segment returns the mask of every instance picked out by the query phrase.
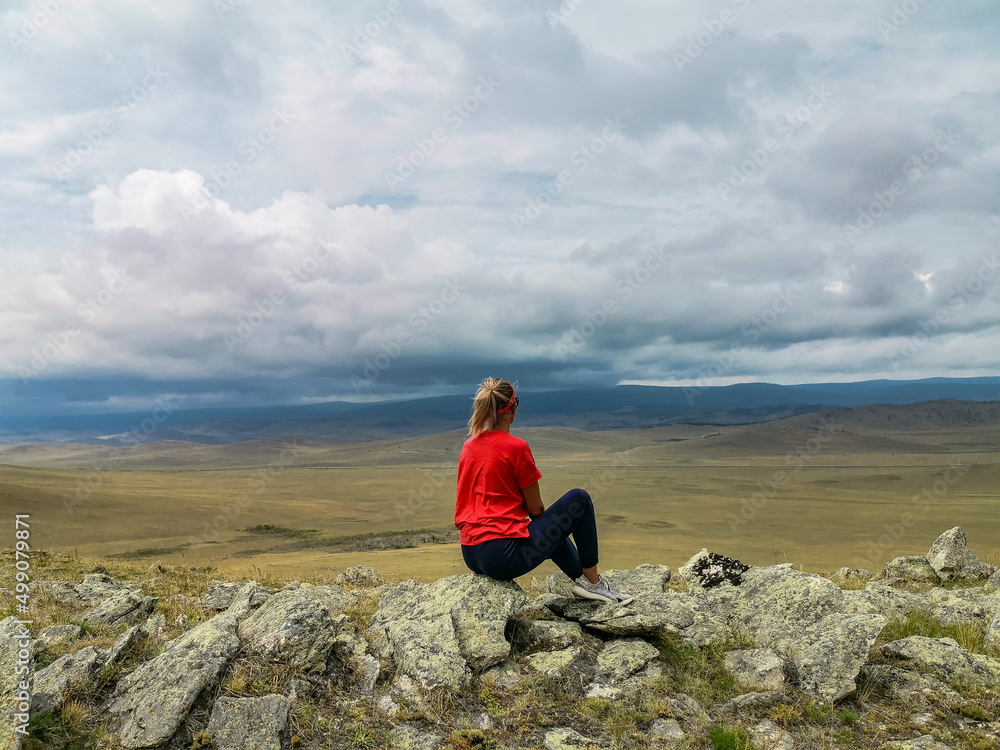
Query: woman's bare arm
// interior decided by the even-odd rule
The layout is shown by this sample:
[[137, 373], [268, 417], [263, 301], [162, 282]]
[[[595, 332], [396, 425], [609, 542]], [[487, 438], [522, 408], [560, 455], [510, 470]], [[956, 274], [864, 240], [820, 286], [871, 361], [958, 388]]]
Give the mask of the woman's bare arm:
[[539, 516], [545, 509], [542, 502], [538, 483], [537, 481], [522, 490], [529, 516], [532, 518]]

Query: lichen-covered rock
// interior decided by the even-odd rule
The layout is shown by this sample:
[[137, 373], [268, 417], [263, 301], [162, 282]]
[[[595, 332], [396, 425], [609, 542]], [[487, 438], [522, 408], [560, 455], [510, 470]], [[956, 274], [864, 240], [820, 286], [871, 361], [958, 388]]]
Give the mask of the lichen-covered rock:
[[561, 598], [554, 594], [544, 593], [528, 601], [514, 613], [514, 618], [522, 620], [534, 620], [557, 621], [562, 620], [547, 605], [552, 602]]
[[789, 651], [802, 647], [801, 631], [818, 624], [829, 615], [843, 612], [846, 607], [844, 592], [838, 586], [822, 576], [796, 571], [791, 563], [763, 568], [753, 568], [745, 573], [743, 583], [739, 587], [731, 617], [731, 621], [744, 624], [759, 646], [772, 648], [779, 651]]
[[813, 628], [813, 633], [802, 639], [810, 645], [794, 653], [792, 658], [800, 687], [803, 691], [824, 702], [838, 701], [856, 690], [856, 680], [860, 670], [867, 660], [869, 652], [879, 634], [889, 621], [883, 615], [831, 615]]
[[585, 736], [570, 728], [561, 728], [548, 731], [545, 736], [544, 743], [545, 750], [568, 750], [574, 748], [584, 748], [592, 746], [600, 746], [596, 740]]
[[943, 581], [987, 581], [995, 571], [994, 567], [982, 561], [968, 549], [966, 536], [962, 527], [955, 527], [943, 533], [935, 540], [926, 556], [930, 565]]
[[217, 750], [281, 750], [281, 734], [287, 724], [289, 707], [289, 700], [281, 695], [268, 695], [261, 697], [242, 698], [220, 697], [214, 704], [206, 731], [212, 736], [212, 747]]
[[[212, 580], [209, 584], [207, 593], [202, 602], [203, 611], [222, 611], [228, 608], [245, 585], [244, 583]], [[256, 608], [264, 604], [273, 593], [271, 590], [256, 586], [256, 581], [250, 581], [249, 584], [255, 587], [250, 602], [251, 608]]]
[[492, 684], [502, 690], [509, 690], [515, 686], [524, 676], [523, 671], [514, 663], [510, 661], [506, 661], [485, 671], [482, 676], [483, 680], [488, 684]]
[[745, 573], [751, 568], [737, 560], [715, 553], [710, 552], [704, 548], [693, 557], [680, 569], [679, 573], [691, 589], [698, 588], [710, 588], [721, 585], [741, 585]]
[[784, 687], [785, 683], [784, 669], [785, 661], [770, 649], [733, 650], [724, 654], [724, 667], [740, 683], [748, 687], [755, 687], [767, 691], [776, 691]]
[[529, 666], [536, 671], [548, 676], [562, 676], [579, 657], [581, 652], [580, 648], [570, 648], [559, 651], [538, 653], [528, 656], [526, 660]]
[[163, 652], [120, 680], [114, 692], [102, 708], [116, 729], [119, 741], [124, 748], [146, 748], [158, 745], [172, 737], [186, 717], [198, 695], [218, 682], [221, 672], [240, 648], [237, 630], [239, 619], [245, 616], [250, 607], [251, 586], [247, 587], [228, 610], [202, 623], [167, 644]]
[[333, 654], [342, 666], [351, 686], [352, 691], [361, 695], [373, 695], [374, 687], [381, 672], [381, 665], [375, 657], [367, 653], [364, 640], [355, 633], [347, 632], [342, 632], [334, 639]]
[[476, 574], [460, 574], [441, 579], [429, 584], [421, 584], [411, 581], [387, 588], [382, 595], [378, 611], [373, 616], [369, 630], [376, 631], [368, 636], [370, 641], [378, 639], [377, 631], [387, 629], [388, 624], [405, 620], [415, 621], [432, 620], [445, 616], [450, 619], [462, 656], [473, 670], [482, 671], [505, 660], [509, 656], [510, 646], [505, 637], [506, 626], [513, 615], [527, 601], [524, 592], [513, 581], [500, 581]]
[[791, 735], [772, 721], [768, 720], [763, 720], [751, 728], [750, 733], [755, 747], [764, 748], [771, 750], [794, 750], [794, 741]]
[[247, 650], [274, 660], [282, 660], [304, 671], [320, 671], [324, 669], [335, 639], [346, 617], [340, 615], [352, 600], [336, 587], [301, 587], [282, 591], [273, 595], [258, 609], [247, 616], [239, 625], [239, 637]]
[[681, 720], [689, 726], [693, 727], [704, 724], [709, 721], [709, 715], [699, 703], [696, 699], [684, 693], [679, 693], [666, 699], [671, 708], [673, 715]]
[[636, 638], [617, 639], [607, 643], [597, 657], [597, 666], [596, 673], [598, 677], [606, 677], [613, 683], [623, 681], [641, 670], [651, 661], [660, 656], [659, 651], [646, 641]]
[[[580, 608], [575, 619], [590, 629], [620, 636], [658, 636], [670, 633], [677, 634], [695, 623], [695, 611], [689, 597], [675, 592], [663, 592], [636, 599], [628, 606], [623, 607], [612, 604], [599, 606], [595, 608]], [[565, 616], [569, 617], [573, 614], [568, 606]]]
[[617, 591], [631, 595], [636, 601], [663, 593], [666, 585], [671, 579], [671, 571], [668, 566], [660, 564], [643, 564], [632, 570], [609, 570], [602, 572], [603, 577], [607, 580], [610, 586]]
[[882, 574], [882, 578], [901, 578], [907, 581], [918, 582], [938, 583], [940, 578], [925, 556], [902, 556], [893, 559], [887, 563]]
[[428, 733], [420, 729], [406, 725], [401, 725], [391, 731], [391, 749], [396, 750], [434, 750], [437, 746], [441, 739], [440, 735]]
[[74, 585], [62, 579], [51, 579], [47, 580], [34, 580], [29, 584], [32, 598], [41, 597], [46, 597], [64, 605], [80, 605], [85, 604], [87, 600], [83, 599], [77, 592]]
[[569, 598], [573, 596], [572, 591], [574, 584], [570, 578], [560, 571], [546, 576], [546, 588], [549, 593], [562, 597]]
[[148, 636], [144, 627], [142, 624], [132, 626], [132, 627], [116, 639], [107, 654], [105, 660], [107, 664], [113, 664], [117, 662], [123, 653]]
[[36, 648], [39, 649], [46, 647], [60, 645], [79, 638], [82, 632], [82, 628], [78, 625], [74, 624], [49, 626], [41, 630], [36, 641]]
[[948, 590], [940, 588], [935, 588], [926, 594], [924, 608], [934, 619], [944, 625], [974, 622], [988, 624], [997, 610], [998, 602], [989, 597], [977, 592], [966, 589]]
[[1000, 568], [991, 575], [988, 581], [988, 586], [995, 590], [1000, 591]]
[[560, 650], [581, 644], [584, 639], [583, 629], [577, 622], [533, 620], [522, 620], [518, 619], [514, 621], [511, 644], [519, 653], [532, 653], [540, 651]]
[[991, 622], [987, 629], [984, 640], [984, 644], [987, 648], [991, 648], [996, 650], [1000, 650], [1000, 612], [998, 612]]
[[649, 736], [659, 741], [659, 745], [667, 750], [673, 750], [679, 747], [686, 735], [676, 719], [666, 719], [658, 718], [653, 720], [649, 729]]
[[904, 704], [917, 702], [921, 703], [930, 698], [961, 704], [962, 700], [960, 695], [936, 678], [890, 665], [882, 664], [869, 664], [862, 667], [859, 678], [885, 692], [894, 701]]
[[117, 581], [103, 573], [92, 573], [86, 575], [82, 581], [73, 588], [80, 598], [88, 602], [101, 601], [121, 592], [139, 588], [135, 584], [131, 585]]
[[883, 750], [952, 750], [949, 746], [939, 742], [931, 735], [925, 735], [912, 740], [887, 742], [883, 746]]
[[846, 607], [845, 612], [852, 614], [882, 614], [891, 618], [901, 618], [909, 611], [922, 607], [926, 600], [922, 595], [892, 586], [890, 581], [886, 579], [870, 582], [863, 590], [849, 590], [844, 592]]
[[912, 664], [922, 672], [930, 672], [948, 683], [955, 683], [993, 687], [1000, 683], [1000, 661], [978, 654], [974, 654], [967, 651], [951, 638], [934, 639], [922, 636], [912, 636], [883, 645], [882, 654], [893, 656]]
[[149, 616], [158, 602], [158, 598], [149, 597], [131, 589], [124, 588], [117, 591], [101, 601], [97, 606], [83, 615], [81, 621], [92, 626], [127, 624], [132, 624]]
[[451, 618], [447, 613], [417, 620], [404, 619], [388, 622], [387, 632], [398, 671], [415, 679], [424, 690], [444, 686], [459, 690], [468, 683], [471, 673], [462, 655]]
[[375, 587], [381, 584], [382, 580], [380, 575], [377, 570], [369, 566], [361, 565], [348, 568], [336, 577], [335, 583], [357, 586]]

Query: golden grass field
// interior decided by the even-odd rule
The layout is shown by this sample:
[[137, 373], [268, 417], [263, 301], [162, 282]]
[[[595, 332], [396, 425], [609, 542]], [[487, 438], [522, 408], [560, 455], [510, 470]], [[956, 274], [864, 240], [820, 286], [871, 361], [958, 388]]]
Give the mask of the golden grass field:
[[[589, 432], [560, 428], [513, 429], [528, 441], [544, 477], [540, 485], [547, 505], [573, 486], [588, 488], [596, 500], [602, 568], [632, 568], [644, 562], [665, 563], [675, 569], [704, 547], [758, 565], [789, 562], [806, 571], [828, 573], [841, 566], [877, 568], [896, 555], [925, 553], [936, 536], [957, 524], [965, 528], [971, 549], [984, 559], [1000, 565], [1000, 459], [1000, 424], [948, 428], [904, 419], [906, 406], [836, 412], [808, 415], [763, 425], [720, 427], [678, 426], [648, 430]], [[358, 549], [378, 542], [350, 537], [386, 537], [418, 529], [444, 540], [453, 531], [454, 483], [462, 432], [346, 446], [308, 437], [211, 447], [179, 443], [150, 443], [123, 452], [85, 445], [3, 446], [0, 455], [0, 500], [7, 514], [29, 513], [33, 547], [103, 557], [117, 555], [174, 565], [215, 566], [221, 576], [258, 573], [295, 577], [329, 577], [354, 564], [371, 564], [389, 580], [429, 580], [465, 570], [457, 542], [423, 544], [409, 549]], [[546, 562], [534, 575], [552, 573], [556, 567]]]

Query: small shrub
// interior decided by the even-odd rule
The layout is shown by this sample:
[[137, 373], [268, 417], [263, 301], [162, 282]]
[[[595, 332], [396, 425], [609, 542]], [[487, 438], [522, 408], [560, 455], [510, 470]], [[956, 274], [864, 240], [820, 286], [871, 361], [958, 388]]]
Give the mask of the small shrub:
[[778, 704], [768, 709], [767, 715], [770, 720], [782, 727], [789, 727], [797, 725], [802, 722], [802, 715], [794, 706], [787, 704]]
[[990, 720], [990, 716], [984, 708], [976, 704], [967, 704], [962, 706], [961, 713], [965, 716], [975, 721], [986, 722]]
[[813, 702], [810, 702], [803, 707], [803, 711], [806, 721], [811, 724], [824, 724], [830, 719], [830, 710], [827, 706]]
[[462, 730], [454, 732], [447, 741], [450, 746], [456, 750], [474, 750], [477, 748], [481, 750], [502, 750], [495, 740], [489, 740], [482, 731], [473, 729], [474, 730]]
[[848, 726], [853, 726], [857, 724], [861, 716], [856, 712], [845, 709], [840, 712], [840, 719], [842, 723]]
[[741, 728], [731, 730], [720, 727], [713, 727], [710, 732], [710, 736], [712, 744], [713, 750], [753, 750], [749, 738], [746, 732]]
[[192, 738], [192, 743], [189, 750], [209, 750], [214, 747], [212, 735], [208, 731], [202, 730], [195, 734]]

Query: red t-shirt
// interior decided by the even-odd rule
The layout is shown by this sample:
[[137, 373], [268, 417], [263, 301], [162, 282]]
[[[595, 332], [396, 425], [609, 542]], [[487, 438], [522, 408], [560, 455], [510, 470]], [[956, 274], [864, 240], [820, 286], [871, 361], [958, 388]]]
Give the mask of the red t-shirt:
[[494, 539], [528, 536], [528, 514], [522, 491], [542, 477], [526, 442], [500, 429], [492, 429], [467, 440], [461, 452], [458, 471], [455, 522], [460, 531], [460, 542], [464, 545], [473, 545]]

